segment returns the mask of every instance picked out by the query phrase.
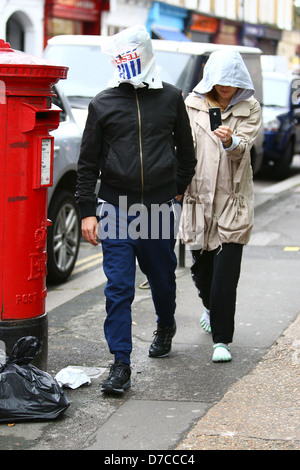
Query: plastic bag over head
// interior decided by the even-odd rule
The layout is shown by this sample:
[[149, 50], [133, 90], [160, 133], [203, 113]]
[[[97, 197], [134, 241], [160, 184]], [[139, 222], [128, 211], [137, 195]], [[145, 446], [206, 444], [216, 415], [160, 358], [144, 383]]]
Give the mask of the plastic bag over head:
[[10, 354], [6, 363], [0, 367], [0, 423], [10, 423], [22, 421], [50, 420], [55, 419], [63, 413], [70, 405], [63, 391], [54, 378], [46, 372], [45, 372], [28, 363], [41, 352], [42, 345], [38, 338], [31, 336], [20, 338], [12, 349]]
[[115, 68], [115, 72], [113, 78], [109, 81], [108, 86], [112, 87], [116, 87], [123, 83], [130, 83], [136, 88], [146, 87], [147, 84], [150, 89], [163, 88], [160, 76], [160, 71], [156, 63], [150, 36], [144, 25], [137, 25], [132, 27], [128, 28], [113, 36], [108, 37], [102, 45], [102, 51], [110, 55], [111, 61]]

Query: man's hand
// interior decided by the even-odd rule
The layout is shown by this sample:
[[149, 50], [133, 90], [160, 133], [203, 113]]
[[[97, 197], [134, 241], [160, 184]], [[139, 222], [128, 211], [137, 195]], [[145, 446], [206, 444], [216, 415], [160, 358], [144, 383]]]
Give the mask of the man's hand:
[[95, 216], [91, 216], [82, 219], [81, 226], [82, 234], [85, 240], [92, 244], [92, 245], [97, 246], [98, 244], [97, 240], [98, 224], [97, 219]]

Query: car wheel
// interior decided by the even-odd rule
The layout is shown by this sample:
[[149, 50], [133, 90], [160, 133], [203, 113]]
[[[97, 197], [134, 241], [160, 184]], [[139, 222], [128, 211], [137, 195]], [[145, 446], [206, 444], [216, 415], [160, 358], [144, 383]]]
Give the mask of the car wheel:
[[273, 174], [274, 178], [279, 179], [283, 179], [287, 177], [288, 177], [289, 171], [290, 166], [292, 162], [294, 153], [294, 148], [292, 140], [290, 140], [282, 154], [282, 157], [280, 161], [275, 163], [273, 167]]
[[54, 283], [60, 283], [65, 281], [70, 275], [74, 267], [77, 258], [80, 242], [80, 222], [79, 211], [73, 195], [67, 191], [62, 191], [55, 196], [49, 208], [48, 214], [48, 218], [52, 221], [52, 225], [48, 228], [47, 245], [47, 280]]

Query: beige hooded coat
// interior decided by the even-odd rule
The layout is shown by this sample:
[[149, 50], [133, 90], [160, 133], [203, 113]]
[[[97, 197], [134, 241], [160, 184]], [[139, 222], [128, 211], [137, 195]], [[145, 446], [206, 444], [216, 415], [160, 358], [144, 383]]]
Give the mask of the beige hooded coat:
[[[232, 150], [226, 150], [220, 141], [210, 129], [208, 107], [205, 97], [193, 92], [186, 98], [186, 105], [192, 129], [197, 162], [195, 175], [184, 196], [180, 225], [180, 235], [183, 242], [189, 245], [191, 249], [198, 249], [213, 250], [225, 243], [231, 243], [248, 244], [253, 225], [254, 213], [253, 181], [250, 157], [250, 150], [257, 135], [261, 122], [261, 111], [259, 103], [253, 96], [243, 99], [228, 107], [222, 114], [222, 124], [231, 128], [234, 136], [238, 137], [239, 144]], [[217, 84], [225, 85], [218, 79]], [[239, 184], [234, 183], [240, 179]]]

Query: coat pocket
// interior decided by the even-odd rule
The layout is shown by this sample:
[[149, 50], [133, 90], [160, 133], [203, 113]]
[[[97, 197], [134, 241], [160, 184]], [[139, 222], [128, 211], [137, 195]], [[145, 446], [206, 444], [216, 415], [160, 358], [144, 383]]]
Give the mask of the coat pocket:
[[253, 207], [250, 203], [247, 197], [239, 193], [231, 195], [225, 208], [222, 213], [218, 218], [218, 224], [220, 236], [223, 242], [231, 242], [242, 243], [247, 236], [253, 225]]
[[200, 247], [203, 245], [204, 237], [204, 216], [203, 205], [195, 198], [185, 194], [184, 198], [179, 229], [180, 237], [183, 243], [193, 245]]

